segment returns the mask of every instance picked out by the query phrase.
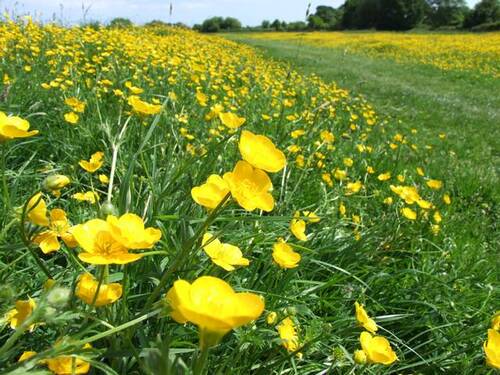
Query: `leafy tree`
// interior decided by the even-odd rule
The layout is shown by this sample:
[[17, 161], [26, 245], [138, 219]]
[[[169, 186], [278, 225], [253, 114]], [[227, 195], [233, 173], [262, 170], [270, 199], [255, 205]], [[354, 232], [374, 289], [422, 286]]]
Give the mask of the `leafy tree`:
[[482, 0], [474, 7], [473, 11], [469, 13], [466, 17], [464, 21], [464, 27], [469, 28], [478, 25], [486, 23], [491, 23], [500, 22], [500, 0]]
[[306, 30], [308, 25], [305, 22], [301, 21], [295, 21], [297, 22], [292, 22], [288, 23], [287, 30], [288, 31], [301, 31]]
[[320, 17], [314, 14], [308, 17], [308, 25], [309, 29], [316, 30], [326, 29], [327, 27], [327, 25], [324, 20]]
[[416, 26], [420, 22], [421, 22], [424, 16], [425, 4], [424, 0], [379, 0], [379, 15], [377, 23], [377, 28], [387, 30], [408, 30]]
[[309, 15], [307, 20], [309, 28], [314, 30], [323, 29], [332, 29], [337, 28], [340, 18], [340, 11], [330, 6], [317, 6], [314, 14]]
[[430, 10], [428, 18], [432, 27], [449, 26], [461, 26], [463, 22], [465, 17], [469, 10], [466, 5], [465, 0], [430, 0], [429, 2]]
[[220, 28], [223, 30], [237, 30], [241, 29], [242, 25], [240, 21], [238, 19], [231, 17], [226, 17], [220, 24]]
[[271, 24], [270, 26], [277, 31], [281, 30], [282, 29], [281, 22], [279, 19], [275, 19]]
[[221, 17], [211, 17], [211, 18], [204, 20], [201, 26], [201, 32], [209, 33], [213, 33], [218, 32], [221, 30], [221, 23], [225, 20]]
[[271, 24], [269, 20], [263, 20], [261, 26], [264, 29], [269, 29]]
[[114, 28], [123, 28], [132, 27], [133, 25], [132, 21], [126, 18], [115, 18], [110, 22], [109, 27]]

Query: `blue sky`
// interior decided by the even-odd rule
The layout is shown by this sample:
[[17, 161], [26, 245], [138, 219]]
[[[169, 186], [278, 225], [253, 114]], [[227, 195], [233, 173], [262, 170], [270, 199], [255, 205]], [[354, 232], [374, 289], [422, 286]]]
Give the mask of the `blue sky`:
[[[164, 21], [181, 22], [191, 25], [198, 23], [211, 16], [232, 16], [238, 18], [246, 25], [257, 25], [264, 19], [272, 20], [277, 18], [289, 21], [301, 20], [305, 18], [305, 14], [309, 0], [303, 0], [168, 0], [0, 0], [0, 10], [15, 10], [16, 15], [29, 13], [45, 20], [51, 19], [54, 13], [59, 20], [62, 8], [63, 20], [67, 23], [76, 23], [81, 21], [83, 17], [82, 4], [88, 9], [87, 20], [108, 21], [115, 17], [126, 17], [137, 23], [143, 23], [157, 18]], [[326, 0], [322, 1], [311, 1], [313, 10], [316, 5], [328, 5], [336, 7], [342, 4], [344, 0]], [[479, 0], [466, 0], [470, 7]], [[173, 9], [172, 17], [168, 16], [171, 2]]]

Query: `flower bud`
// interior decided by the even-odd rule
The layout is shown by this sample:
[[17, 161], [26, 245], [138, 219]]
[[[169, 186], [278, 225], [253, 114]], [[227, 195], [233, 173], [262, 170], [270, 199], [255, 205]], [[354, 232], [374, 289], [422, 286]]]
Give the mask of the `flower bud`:
[[70, 295], [71, 294], [69, 289], [67, 288], [54, 286], [50, 290], [47, 296], [47, 302], [48, 304], [57, 308], [64, 306], [69, 301]]
[[105, 202], [101, 207], [99, 212], [99, 216], [103, 218], [105, 218], [109, 215], [119, 216], [118, 215], [118, 211], [116, 207], [111, 203], [109, 202]]
[[266, 318], [266, 321], [268, 325], [272, 325], [276, 323], [277, 319], [277, 313], [273, 311], [268, 314]]
[[59, 190], [63, 188], [69, 184], [70, 180], [67, 176], [63, 175], [55, 174], [57, 175], [51, 175], [47, 176], [43, 182], [43, 188], [46, 190], [50, 191]]
[[354, 361], [358, 364], [365, 364], [367, 361], [367, 357], [364, 351], [362, 350], [356, 350], [354, 353]]

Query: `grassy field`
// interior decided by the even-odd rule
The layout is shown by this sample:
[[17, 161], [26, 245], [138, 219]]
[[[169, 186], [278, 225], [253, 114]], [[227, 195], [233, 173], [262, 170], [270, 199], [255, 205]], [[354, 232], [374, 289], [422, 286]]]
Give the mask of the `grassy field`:
[[[498, 308], [498, 126], [499, 114], [498, 79], [476, 71], [444, 71], [435, 66], [411, 64], [279, 40], [254, 39], [242, 34], [219, 37], [163, 27], [118, 29], [68, 28], [7, 20], [0, 25], [0, 132], [2, 192], [0, 215], [0, 373], [13, 375], [54, 373], [139, 374], [493, 374], [495, 370], [486, 364], [485, 353], [497, 353], [494, 339], [485, 340], [497, 332], [499, 321], [491, 322]], [[358, 304], [363, 304], [370, 317], [364, 315]]]

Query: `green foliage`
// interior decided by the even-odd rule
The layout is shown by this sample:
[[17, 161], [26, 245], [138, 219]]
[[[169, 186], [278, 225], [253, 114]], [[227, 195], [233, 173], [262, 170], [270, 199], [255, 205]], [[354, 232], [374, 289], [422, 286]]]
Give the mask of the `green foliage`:
[[206, 19], [201, 25], [199, 29], [202, 32], [209, 33], [213, 33], [221, 31], [235, 31], [241, 29], [242, 26], [240, 21], [235, 18], [231, 17], [224, 18], [222, 17], [211, 17], [213, 18]]
[[339, 27], [339, 23], [341, 16], [341, 11], [332, 7], [328, 6], [318, 6], [315, 13], [308, 16], [308, 28], [314, 30], [331, 30], [335, 29]]
[[500, 0], [481, 0], [474, 8], [465, 18], [463, 27], [470, 28], [481, 24], [490, 23], [495, 23], [500, 21]]
[[377, 23], [377, 29], [388, 30], [408, 30], [414, 28], [423, 19], [424, 15], [425, 4], [423, 0], [379, 0], [379, 15]]
[[122, 18], [118, 17], [120, 18], [115, 18], [110, 22], [109, 27], [114, 28], [125, 28], [132, 27], [133, 25], [132, 21], [126, 18]]
[[431, 0], [429, 3], [427, 20], [434, 28], [448, 26], [461, 27], [464, 20], [469, 11], [464, 0]]

